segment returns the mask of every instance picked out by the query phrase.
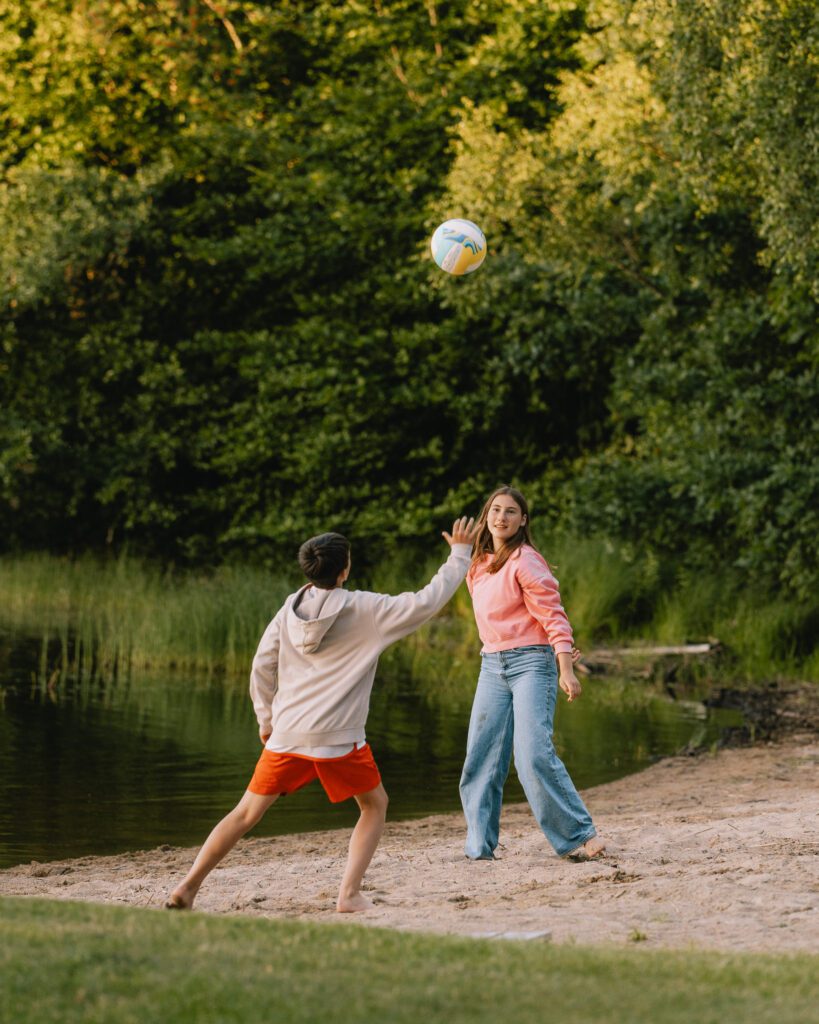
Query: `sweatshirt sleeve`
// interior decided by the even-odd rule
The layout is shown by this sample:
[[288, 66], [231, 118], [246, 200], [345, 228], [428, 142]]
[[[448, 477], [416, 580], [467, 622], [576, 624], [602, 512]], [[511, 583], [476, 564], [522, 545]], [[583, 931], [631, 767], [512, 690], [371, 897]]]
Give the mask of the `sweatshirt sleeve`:
[[413, 632], [436, 614], [453, 596], [464, 579], [471, 560], [471, 544], [454, 544], [447, 560], [428, 584], [418, 592], [408, 592], [395, 596], [380, 594], [373, 594], [373, 617], [376, 628], [386, 646]]
[[542, 626], [556, 654], [571, 652], [573, 644], [573, 635], [571, 626], [561, 602], [558, 583], [545, 560], [534, 552], [530, 551], [521, 557], [516, 568], [516, 574], [522, 590], [524, 602], [528, 611]]
[[261, 731], [269, 731], [272, 723], [272, 702], [278, 688], [278, 663], [281, 623], [284, 612], [282, 607], [270, 623], [262, 636], [253, 660], [250, 681], [250, 695], [259, 725]]

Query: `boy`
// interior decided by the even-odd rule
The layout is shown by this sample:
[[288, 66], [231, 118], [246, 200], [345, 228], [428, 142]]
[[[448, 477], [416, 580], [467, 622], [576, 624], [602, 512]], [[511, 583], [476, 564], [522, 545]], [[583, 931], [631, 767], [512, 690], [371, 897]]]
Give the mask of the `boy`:
[[292, 793], [317, 777], [333, 803], [355, 797], [361, 812], [350, 841], [348, 857], [337, 900], [338, 912], [359, 912], [373, 907], [359, 888], [383, 832], [388, 799], [364, 733], [378, 657], [386, 647], [420, 627], [447, 603], [463, 580], [470, 563], [473, 520], [462, 517], [453, 523], [452, 534], [442, 533], [452, 549], [448, 559], [422, 591], [394, 596], [342, 589], [351, 569], [349, 542], [338, 533], [324, 533], [305, 542], [299, 550], [299, 563], [309, 583], [288, 597], [262, 637], [253, 662], [250, 691], [264, 748], [250, 784], [238, 805], [211, 832], [184, 880], [173, 891], [164, 906], [173, 910], [189, 910], [204, 879], [281, 794]]

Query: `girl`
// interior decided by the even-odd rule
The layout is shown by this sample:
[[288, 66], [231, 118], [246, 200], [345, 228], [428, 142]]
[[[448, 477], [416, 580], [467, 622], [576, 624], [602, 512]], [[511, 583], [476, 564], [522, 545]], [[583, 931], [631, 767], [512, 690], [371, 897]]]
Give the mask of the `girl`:
[[581, 861], [601, 856], [606, 844], [597, 837], [592, 820], [551, 741], [558, 684], [572, 703], [582, 691], [573, 669], [572, 629], [560, 601], [558, 582], [531, 540], [528, 505], [521, 492], [511, 487], [500, 487], [486, 502], [479, 518], [467, 582], [482, 644], [482, 665], [472, 710], [460, 790], [467, 825], [466, 854], [471, 859], [493, 859], [498, 840], [503, 786], [508, 773], [513, 747], [517, 773], [537, 822], [558, 855]]

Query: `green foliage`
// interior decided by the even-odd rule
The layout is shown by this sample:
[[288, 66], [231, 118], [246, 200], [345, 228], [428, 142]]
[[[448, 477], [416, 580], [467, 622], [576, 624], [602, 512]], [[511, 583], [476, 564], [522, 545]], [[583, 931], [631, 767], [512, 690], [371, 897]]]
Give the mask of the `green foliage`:
[[[565, 76], [558, 98], [564, 108], [548, 133], [502, 133], [490, 110], [475, 108], [462, 124], [451, 188], [458, 195], [472, 182], [470, 197], [483, 217], [514, 208], [516, 244], [561, 297], [559, 307], [571, 324], [598, 324], [598, 337], [587, 331], [588, 349], [573, 344], [570, 373], [604, 369], [606, 419], [584, 416], [588, 440], [559, 487], [560, 507], [546, 509], [552, 521], [577, 534], [614, 536], [661, 552], [664, 562], [685, 552], [693, 563], [711, 571], [715, 563], [764, 591], [784, 589], [807, 599], [819, 578], [816, 475], [810, 471], [817, 454], [817, 310], [806, 268], [814, 256], [816, 136], [809, 124], [790, 149], [789, 196], [803, 196], [800, 246], [788, 248], [772, 230], [769, 211], [778, 205], [794, 216], [798, 205], [774, 190], [773, 177], [745, 160], [740, 144], [754, 125], [773, 122], [764, 105], [772, 87], [766, 76], [775, 36], [797, 65], [791, 85], [815, 113], [806, 96], [816, 61], [797, 40], [797, 27], [816, 15], [814, 5], [792, 3], [788, 32], [782, 26], [782, 5], [758, 4], [739, 44], [723, 32], [719, 18], [704, 19], [725, 49], [743, 51], [725, 75], [721, 65], [710, 79], [703, 71], [704, 54], [699, 9], [690, 4], [595, 4], [590, 21], [596, 30], [582, 42], [583, 68]], [[494, 165], [520, 151], [519, 178], [511, 187], [493, 182]], [[712, 4], [708, 8], [731, 8], [740, 21], [748, 4]], [[721, 104], [698, 78], [731, 97]]]
[[[764, 100], [773, 84], [765, 77], [774, 35], [784, 47], [780, 5], [756, 4], [751, 22], [742, 21], [749, 5], [714, 2], [714, 19], [686, 5], [666, 4], [667, 19], [648, 45], [638, 32], [626, 35], [623, 85], [636, 75], [654, 91], [650, 117], [641, 120], [617, 98], [610, 110], [619, 129], [609, 129], [581, 155], [603, 171], [602, 194], [618, 200], [620, 223], [606, 223], [597, 208], [592, 215], [607, 234], [621, 233], [627, 260], [632, 263], [628, 286], [642, 273], [639, 336], [616, 357], [608, 398], [612, 439], [605, 448], [586, 457], [573, 483], [573, 529], [617, 534], [673, 555], [686, 547], [693, 562], [709, 569], [716, 563], [765, 590], [782, 588], [807, 598], [819, 577], [817, 482], [809, 468], [819, 449], [817, 418], [817, 312], [805, 274], [816, 211], [805, 211], [799, 251], [785, 248], [782, 235], [771, 234], [769, 209], [788, 204], [757, 166], [742, 157], [741, 141], [768, 118]], [[808, 128], [798, 136], [800, 175], [786, 180], [808, 205], [815, 199], [816, 133]], [[596, 118], [609, 102], [611, 80], [599, 67], [580, 77]], [[805, 20], [808, 5], [793, 3], [790, 36], [802, 77], [792, 85], [803, 90], [815, 61], [794, 40], [795, 25]], [[632, 141], [618, 153], [601, 147], [623, 134]], [[646, 155], [636, 165], [630, 156], [640, 138]], [[714, 55], [721, 49], [743, 51], [725, 63]], [[734, 35], [724, 29], [734, 18], [743, 22]], [[649, 7], [637, 4], [632, 18], [646, 17]], [[705, 65], [716, 60], [719, 68], [709, 76]], [[640, 187], [646, 166], [651, 187]], [[716, 50], [705, 45], [708, 27]], [[591, 205], [600, 205], [601, 193], [592, 194]], [[577, 125], [576, 106], [566, 113]]]
[[[374, 537], [424, 535], [440, 524], [434, 509], [460, 480], [480, 478], [467, 490], [474, 501], [489, 477], [479, 439], [488, 438], [495, 462], [512, 467], [517, 457], [500, 429], [522, 396], [539, 406], [538, 388], [512, 360], [496, 357], [490, 310], [467, 334], [415, 250], [438, 194], [454, 100], [463, 88], [498, 97], [509, 85], [502, 69], [545, 77], [538, 90], [516, 85], [515, 116], [532, 123], [547, 119], [559, 71], [572, 63], [570, 46], [580, 27], [576, 9], [545, 12], [530, 4], [450, 5], [445, 17], [404, 4], [379, 4], [376, 17], [359, 5], [239, 5], [234, 30], [248, 42], [229, 58], [242, 66], [230, 88], [221, 82], [226, 37], [218, 27], [195, 33], [173, 3], [131, 29], [132, 4], [117, 3], [73, 17], [62, 7], [65, 32], [84, 56], [61, 55], [78, 74], [100, 57], [88, 41], [100, 27], [129, 42], [104, 49], [105, 64], [132, 81], [134, 96], [105, 133], [88, 111], [72, 116], [93, 170], [83, 168], [41, 89], [9, 103], [33, 107], [51, 128], [51, 149], [17, 142], [18, 178], [9, 179], [2, 199], [28, 233], [23, 246], [39, 260], [36, 276], [9, 250], [11, 289], [2, 380], [14, 428], [4, 462], [7, 536], [18, 545], [48, 545], [56, 519], [67, 520], [63, 540], [74, 547], [123, 541], [175, 558], [207, 560], [294, 544], [316, 523]], [[277, 96], [263, 89], [259, 53], [277, 49], [282, 32], [298, 38], [291, 50], [311, 52], [293, 75], [283, 67]], [[170, 44], [175, 86], [155, 80], [149, 55]], [[103, 191], [113, 165], [120, 169], [128, 201]], [[474, 47], [491, 50], [494, 70], [485, 77], [474, 62]], [[528, 449], [537, 452], [545, 415], [526, 425]], [[524, 27], [532, 66], [512, 59]], [[63, 179], [65, 188], [43, 205], [39, 199]], [[144, 60], [132, 69], [129, 53], [138, 45]], [[204, 46], [213, 74], [201, 73]], [[30, 379], [29, 395], [18, 390], [20, 376]], [[43, 5], [16, 21], [26, 27]], [[558, 445], [562, 423], [552, 431], [552, 446]]]
[[656, 78], [677, 124], [685, 177], [704, 209], [715, 209], [739, 199], [758, 227], [760, 237], [766, 246], [764, 260], [819, 295], [819, 108], [815, 102], [819, 76], [819, 20], [815, 5], [801, 0], [711, 0], [697, 5], [670, 3], [669, 57], [658, 62]]
[[[7, 548], [130, 549], [175, 562], [210, 563], [259, 557], [280, 561], [309, 532], [334, 528], [351, 532], [371, 553], [424, 542], [504, 478], [524, 484], [547, 526], [648, 548], [654, 557], [720, 567], [757, 588], [809, 598], [819, 578], [816, 514], [817, 208], [816, 6], [808, 0], [712, 0], [695, 6], [670, 0], [392, 2], [111, 0], [0, 0], [0, 404], [0, 532]], [[450, 280], [430, 265], [425, 240], [438, 221], [457, 213], [481, 222], [491, 243], [488, 262], [473, 278]]]

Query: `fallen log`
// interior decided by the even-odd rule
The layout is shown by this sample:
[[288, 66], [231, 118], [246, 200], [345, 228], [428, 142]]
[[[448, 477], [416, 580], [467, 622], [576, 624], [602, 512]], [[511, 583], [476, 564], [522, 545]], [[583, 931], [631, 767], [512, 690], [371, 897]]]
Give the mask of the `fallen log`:
[[596, 648], [582, 655], [575, 667], [583, 675], [601, 674], [618, 671], [649, 678], [658, 677], [665, 680], [673, 678], [681, 667], [699, 659], [718, 654], [725, 649], [717, 639], [706, 642], [674, 645], [638, 645], [626, 647]]
[[598, 660], [611, 657], [638, 656], [691, 655], [701, 655], [713, 653], [722, 646], [718, 641], [706, 642], [706, 643], [658, 646], [641, 645], [629, 647], [605, 648], [592, 649], [588, 656], [588, 660]]

